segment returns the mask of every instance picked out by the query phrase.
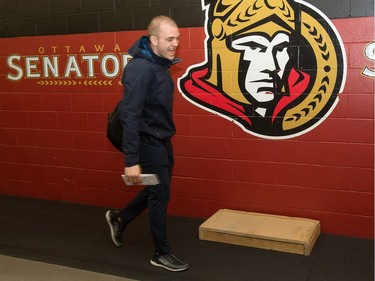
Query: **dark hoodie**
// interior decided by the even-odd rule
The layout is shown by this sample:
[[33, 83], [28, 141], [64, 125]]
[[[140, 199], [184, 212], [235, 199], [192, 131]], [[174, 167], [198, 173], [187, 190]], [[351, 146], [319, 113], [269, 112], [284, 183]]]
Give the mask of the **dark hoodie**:
[[125, 157], [125, 164], [127, 167], [139, 164], [139, 160], [138, 151], [140, 134], [148, 135], [161, 140], [165, 140], [171, 138], [175, 133], [175, 126], [173, 120], [172, 111], [174, 84], [169, 73], [169, 67], [173, 64], [178, 61], [178, 59], [171, 61], [165, 58], [160, 57], [154, 54], [150, 46], [149, 37], [143, 36], [129, 49], [129, 53], [133, 58], [126, 66], [123, 73], [122, 80], [124, 87], [124, 93], [120, 108], [120, 118], [123, 128], [123, 141], [122, 146]]

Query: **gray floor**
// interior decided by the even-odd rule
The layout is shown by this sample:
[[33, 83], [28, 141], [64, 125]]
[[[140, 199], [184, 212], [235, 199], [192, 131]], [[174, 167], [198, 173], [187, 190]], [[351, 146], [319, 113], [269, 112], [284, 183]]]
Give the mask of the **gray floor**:
[[116, 248], [112, 244], [104, 215], [107, 208], [0, 195], [0, 281], [12, 281], [16, 280], [29, 281], [102, 280], [177, 281], [374, 281], [374, 240], [321, 234], [309, 256], [223, 244], [199, 240], [198, 235], [199, 226], [204, 220], [190, 218], [168, 217], [168, 235], [176, 255], [190, 264], [190, 268], [186, 271], [178, 273], [168, 271], [151, 266], [149, 260], [153, 250], [147, 215], [143, 214], [129, 225], [125, 232], [124, 247]]
[[0, 255], [0, 280], [9, 281], [73, 281], [71, 280], [88, 281], [136, 281], [133, 279], [123, 278], [104, 274], [62, 266], [39, 262], [35, 261]]

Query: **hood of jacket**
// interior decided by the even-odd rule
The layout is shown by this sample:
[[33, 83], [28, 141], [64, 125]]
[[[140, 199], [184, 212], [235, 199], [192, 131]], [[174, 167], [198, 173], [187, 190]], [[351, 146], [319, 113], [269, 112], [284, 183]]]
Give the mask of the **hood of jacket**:
[[148, 36], [143, 36], [137, 40], [129, 49], [128, 53], [134, 58], [144, 58], [152, 62], [168, 67], [181, 61], [181, 59], [177, 58], [175, 58], [172, 60], [167, 59], [159, 56], [154, 53], [150, 46], [150, 41]]

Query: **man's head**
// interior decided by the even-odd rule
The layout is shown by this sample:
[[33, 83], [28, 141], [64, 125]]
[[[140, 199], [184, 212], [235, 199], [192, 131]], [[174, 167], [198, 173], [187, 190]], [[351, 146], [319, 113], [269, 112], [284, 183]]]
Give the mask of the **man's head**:
[[154, 53], [159, 56], [170, 60], [174, 60], [175, 56], [176, 49], [179, 43], [179, 38], [180, 34], [176, 22], [172, 19], [166, 16], [158, 16], [153, 18], [150, 23], [148, 27], [148, 33], [150, 40], [150, 45]]

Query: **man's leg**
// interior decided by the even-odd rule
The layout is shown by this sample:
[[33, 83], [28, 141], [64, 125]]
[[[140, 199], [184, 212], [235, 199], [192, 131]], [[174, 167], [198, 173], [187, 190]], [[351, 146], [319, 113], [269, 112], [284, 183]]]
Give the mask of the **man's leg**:
[[170, 178], [167, 166], [159, 166], [154, 168], [158, 175], [160, 180], [160, 184], [154, 186], [150, 186], [149, 190], [148, 207], [149, 216], [151, 228], [152, 235], [155, 246], [155, 251], [161, 254], [165, 254], [171, 251], [169, 242], [167, 239], [167, 209], [170, 197]]

